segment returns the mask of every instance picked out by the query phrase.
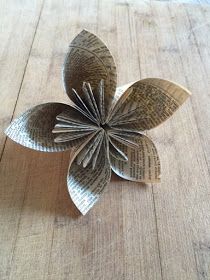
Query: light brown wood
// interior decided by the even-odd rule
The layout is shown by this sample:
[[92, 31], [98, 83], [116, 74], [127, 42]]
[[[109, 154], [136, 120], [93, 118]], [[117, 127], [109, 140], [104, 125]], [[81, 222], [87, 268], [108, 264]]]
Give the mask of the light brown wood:
[[2, 154], [6, 137], [3, 132], [10, 122], [13, 116], [15, 106], [20, 92], [28, 61], [39, 20], [42, 7], [42, 0], [34, 1], [36, 0], [19, 1], [9, 0], [9, 1], [0, 1], [0, 42], [1, 40], [0, 49], [1, 66], [0, 69], [0, 93], [1, 97], [0, 116], [1, 116], [0, 123], [1, 127], [0, 140], [0, 157]]
[[160, 126], [148, 132], [158, 149], [162, 166], [162, 183], [150, 186], [124, 181], [115, 176], [96, 206], [84, 217], [80, 216], [69, 197], [66, 185], [66, 173], [68, 168], [69, 152], [53, 154], [40, 153], [25, 149], [9, 140], [6, 141], [2, 130], [0, 134], [2, 155], [0, 166], [0, 279], [7, 280], [38, 279], [58, 280], [69, 279], [98, 279], [141, 280], [210, 279], [210, 173], [210, 132], [209, 128], [210, 114], [209, 84], [210, 56], [210, 24], [210, 4], [206, 1], [123, 1], [72, 1], [45, 0], [42, 6], [42, 1], [3, 1], [0, 20], [2, 24], [0, 52], [1, 57], [0, 72], [1, 125], [3, 130], [11, 120], [31, 106], [49, 101], [69, 102], [63, 90], [61, 78], [61, 68], [69, 42], [83, 27], [95, 33], [106, 42], [114, 57], [118, 68], [118, 83], [122, 84], [142, 78], [151, 77], [159, 77], [175, 81], [185, 86], [192, 91], [193, 95], [181, 109], [170, 119]]

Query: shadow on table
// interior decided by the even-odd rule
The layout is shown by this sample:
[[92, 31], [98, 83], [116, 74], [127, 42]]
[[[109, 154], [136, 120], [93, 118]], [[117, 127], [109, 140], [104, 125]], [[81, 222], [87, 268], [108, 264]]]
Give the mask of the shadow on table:
[[[16, 144], [9, 140], [8, 140], [1, 163], [0, 174], [2, 184], [1, 185], [1, 190], [0, 201], [1, 205], [4, 209], [8, 209], [22, 213], [25, 215], [33, 215], [31, 213], [44, 212], [49, 216], [53, 215], [55, 224], [59, 226], [67, 224], [72, 220], [76, 220], [82, 216], [73, 203], [69, 195], [66, 184], [66, 175], [68, 170], [69, 160], [69, 152], [59, 153], [45, 153], [33, 151]], [[133, 188], [132, 189], [141, 187], [146, 188], [145, 184], [126, 181], [113, 173], [112, 176], [110, 185], [114, 184], [116, 187], [121, 186], [122, 188], [126, 187]], [[108, 192], [112, 186], [109, 186]], [[7, 215], [6, 210], [5, 211], [5, 215]]]
[[1, 191], [0, 200], [1, 208], [5, 209], [3, 214], [7, 215], [12, 212], [21, 212], [25, 215], [31, 215], [36, 212], [45, 212], [48, 216], [53, 215], [57, 217], [67, 216], [72, 219], [76, 219], [80, 217], [80, 213], [74, 205], [69, 196], [66, 184], [66, 176], [68, 168], [69, 158], [69, 153], [47, 153], [37, 152], [23, 147], [14, 143], [10, 140], [8, 140], [0, 165], [0, 172], [1, 184], [0, 193]]

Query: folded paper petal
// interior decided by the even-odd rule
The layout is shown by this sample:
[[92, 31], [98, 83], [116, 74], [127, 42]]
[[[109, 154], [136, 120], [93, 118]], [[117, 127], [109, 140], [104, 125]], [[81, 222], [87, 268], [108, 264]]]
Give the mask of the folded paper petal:
[[105, 98], [106, 108], [107, 112], [112, 100], [115, 93], [117, 78], [115, 62], [110, 52], [104, 43], [95, 35], [85, 30], [84, 30], [77, 35], [71, 43], [69, 49], [68, 53], [65, 60], [63, 68], [63, 80], [65, 89], [67, 93], [71, 100], [75, 101], [75, 97], [72, 92], [72, 88], [78, 92], [82, 99], [84, 99], [84, 97], [81, 89], [84, 81], [90, 83], [95, 92], [101, 79], [104, 80], [105, 92]]
[[[111, 120], [114, 126], [123, 128], [128, 126], [133, 129], [138, 130], [147, 130], [152, 128], [160, 124], [170, 117], [184, 102], [190, 94], [188, 90], [181, 86], [170, 81], [165, 80], [156, 78], [148, 78], [136, 82], [127, 89], [118, 101], [116, 105], [117, 110], [114, 109], [115, 112]], [[119, 102], [121, 102], [121, 106], [117, 106]], [[119, 118], [123, 115], [123, 118]], [[122, 99], [124, 101], [122, 104]]]
[[65, 104], [59, 103], [46, 103], [34, 107], [28, 110], [24, 113], [18, 118], [13, 121], [5, 131], [6, 135], [16, 142], [24, 146], [38, 151], [49, 152], [58, 152], [67, 150], [73, 146], [73, 142], [57, 143], [54, 142], [54, 138], [57, 136], [52, 133], [52, 131], [56, 123], [56, 116], [67, 109], [71, 113], [71, 107]]
[[112, 170], [119, 176], [125, 179], [133, 181], [149, 183], [154, 183], [160, 181], [160, 162], [156, 148], [152, 141], [148, 137], [144, 135], [140, 135], [135, 137], [135, 141], [140, 146], [136, 150], [122, 144], [120, 148], [127, 157], [128, 159], [127, 161], [123, 161], [116, 158], [111, 155], [110, 156]]
[[68, 172], [67, 179], [68, 190], [72, 200], [80, 212], [84, 215], [90, 210], [92, 206], [96, 203], [105, 187], [110, 181], [111, 175], [111, 170], [110, 163], [108, 159], [107, 154], [105, 150], [104, 142], [103, 142], [97, 161], [95, 169], [92, 169], [92, 164], [91, 162], [84, 168], [77, 164], [75, 159], [78, 154], [84, 146], [78, 150], [74, 152], [71, 159]]
[[[132, 85], [135, 83], [133, 82], [130, 83], [122, 86], [117, 87], [115, 93], [113, 101], [111, 107], [109, 115], [107, 121], [109, 122], [120, 108], [127, 98], [128, 96], [132, 91]], [[128, 89], [129, 87], [129, 91]]]

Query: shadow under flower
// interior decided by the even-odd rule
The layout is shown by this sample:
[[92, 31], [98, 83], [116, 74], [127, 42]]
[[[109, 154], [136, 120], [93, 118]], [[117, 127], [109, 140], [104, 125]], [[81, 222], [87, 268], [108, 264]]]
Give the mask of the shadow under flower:
[[[54, 217], [54, 222], [56, 226], [63, 226], [70, 223], [70, 220], [76, 220], [82, 216], [70, 198], [66, 184], [66, 175], [68, 170], [69, 160], [69, 152], [57, 153], [44, 153], [31, 150], [20, 146], [11, 141], [8, 141], [1, 164], [1, 168], [0, 175], [2, 179], [1, 195], [0, 202], [3, 208], [7, 209], [12, 207], [14, 212], [27, 216], [38, 217], [40, 212], [45, 213], [47, 217], [52, 216]], [[126, 181], [112, 172], [112, 175], [110, 185], [114, 184], [115, 187], [129, 185], [133, 188], [145, 188], [148, 186], [142, 183]], [[4, 215], [7, 215], [6, 210]]]
[[124, 186], [125, 184], [128, 185], [133, 185], [130, 187], [135, 188], [137, 187], [138, 189], [139, 187], [143, 188], [147, 188], [148, 186], [148, 184], [142, 182], [138, 182], [130, 181], [124, 179], [119, 176], [112, 171], [111, 182], [112, 183], [113, 183], [117, 186], [121, 185], [120, 186], [123, 184]]

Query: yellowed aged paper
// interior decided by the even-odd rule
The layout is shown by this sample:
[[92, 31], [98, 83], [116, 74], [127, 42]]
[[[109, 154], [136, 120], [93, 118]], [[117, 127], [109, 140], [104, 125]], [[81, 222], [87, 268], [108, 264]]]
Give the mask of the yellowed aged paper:
[[148, 183], [154, 183], [160, 181], [160, 162], [157, 151], [153, 143], [148, 137], [144, 135], [139, 135], [141, 136], [136, 137], [136, 142], [139, 146], [138, 149], [132, 149], [129, 147], [122, 144], [120, 146], [122, 152], [126, 155], [128, 159], [127, 161], [123, 161], [116, 158], [111, 155], [111, 165], [112, 169], [116, 174], [125, 179], [133, 181]]
[[104, 140], [101, 146], [101, 151], [99, 155], [97, 160], [97, 164], [94, 169], [92, 167], [89, 163], [85, 168], [81, 168], [77, 163], [75, 159], [78, 152], [73, 156], [70, 162], [69, 169], [67, 177], [67, 182], [69, 193], [74, 203], [81, 213], [85, 215], [98, 200], [105, 187], [109, 182], [111, 178], [111, 169], [106, 150], [107, 148]]
[[[98, 37], [91, 33], [85, 30], [84, 30], [80, 33], [79, 33], [71, 43], [69, 47], [69, 50], [64, 63], [63, 70], [63, 76], [64, 86], [67, 93], [70, 98], [74, 101], [74, 98], [72, 94], [72, 88], [74, 88], [80, 95], [83, 82], [87, 82], [90, 83], [91, 87], [95, 89], [99, 84], [102, 79], [104, 82], [104, 88], [105, 90], [104, 97], [106, 105], [105, 109], [107, 114], [112, 102], [114, 98], [116, 88], [117, 80], [117, 76], [115, 63], [113, 58], [109, 50], [106, 46]], [[97, 101], [98, 100], [99, 96], [96, 96]]]
[[[131, 129], [141, 130], [141, 131], [150, 129], [162, 123], [174, 113], [183, 103], [187, 99], [190, 94], [188, 90], [172, 82], [166, 80], [155, 78], [150, 78], [141, 80], [134, 83], [128, 88], [124, 94], [125, 96], [128, 94], [128, 96], [122, 106], [116, 112], [112, 117], [110, 121], [111, 123], [118, 118], [121, 119], [123, 115], [133, 112], [133, 115], [128, 118], [121, 124], [119, 120], [115, 126], [118, 126], [120, 123], [122, 130], [125, 124], [125, 126], [129, 125]], [[128, 92], [132, 89], [132, 91], [129, 95]], [[121, 95], [121, 100], [123, 97]]]

